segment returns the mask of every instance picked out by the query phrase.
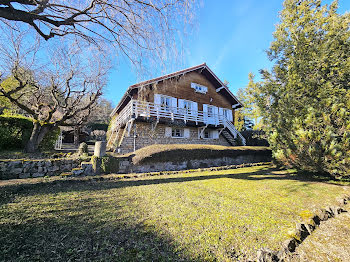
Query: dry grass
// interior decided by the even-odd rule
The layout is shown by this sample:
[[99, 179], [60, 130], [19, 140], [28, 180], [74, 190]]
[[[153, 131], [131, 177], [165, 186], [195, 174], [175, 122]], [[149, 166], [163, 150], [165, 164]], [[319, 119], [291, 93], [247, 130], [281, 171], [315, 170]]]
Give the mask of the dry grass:
[[322, 223], [319, 228], [316, 229], [311, 236], [310, 236], [297, 248], [296, 253], [291, 259], [290, 261], [300, 262], [313, 261], [350, 261], [350, 249], [349, 245], [350, 241], [350, 213], [344, 213], [336, 217], [328, 220]]
[[237, 146], [231, 147], [215, 145], [186, 144], [156, 144], [154, 145], [148, 146], [140, 149], [132, 153], [126, 154], [122, 156], [127, 157], [132, 157], [134, 164], [142, 163], [159, 162], [168, 162], [166, 161], [178, 162], [185, 161], [189, 159], [194, 159], [232, 157], [240, 155], [251, 154], [264, 154], [271, 155], [271, 152], [268, 147], [256, 146]]
[[53, 178], [16, 181], [0, 184], [0, 258], [6, 261], [229, 261], [253, 256], [258, 248], [267, 247], [278, 250], [281, 242], [289, 237], [285, 234], [295, 226], [295, 221], [301, 220], [300, 214], [333, 204], [337, 196], [350, 191], [347, 186], [335, 184], [331, 181], [321, 182], [296, 174], [293, 170], [279, 171], [266, 166], [239, 169], [188, 173], [127, 179], [122, 179], [117, 175], [107, 175], [100, 178], [86, 178], [64, 179]]

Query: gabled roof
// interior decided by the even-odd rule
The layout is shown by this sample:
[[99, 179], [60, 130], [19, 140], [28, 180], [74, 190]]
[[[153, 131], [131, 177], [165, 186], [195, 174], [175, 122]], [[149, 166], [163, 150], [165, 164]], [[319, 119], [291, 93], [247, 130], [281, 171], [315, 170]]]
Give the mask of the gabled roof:
[[205, 63], [199, 65], [185, 69], [169, 74], [164, 75], [159, 77], [148, 80], [131, 85], [127, 90], [118, 104], [112, 112], [111, 115], [112, 117], [116, 113], [125, 102], [128, 97], [132, 94], [132, 92], [141, 87], [153, 84], [168, 79], [194, 71], [200, 70], [200, 72], [208, 78], [214, 85], [218, 90], [218, 92], [223, 94], [226, 93], [231, 100], [236, 102], [236, 108], [244, 107], [239, 100], [235, 97], [229, 89], [213, 72]]

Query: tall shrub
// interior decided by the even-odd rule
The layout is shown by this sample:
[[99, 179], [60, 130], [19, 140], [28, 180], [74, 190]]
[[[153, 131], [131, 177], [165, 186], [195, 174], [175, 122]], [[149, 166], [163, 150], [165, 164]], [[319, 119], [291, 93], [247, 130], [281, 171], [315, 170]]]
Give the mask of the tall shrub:
[[0, 118], [0, 150], [17, 149], [22, 149], [26, 143], [29, 139], [33, 125], [32, 121], [27, 118], [19, 116], [8, 116], [2, 115]]
[[280, 14], [280, 21], [274, 33], [274, 39], [267, 53], [269, 57], [274, 63], [272, 71], [261, 70], [264, 79], [255, 95], [264, 118], [269, 127], [270, 134], [269, 141], [275, 158], [286, 164], [304, 170], [327, 173], [337, 176], [349, 175], [350, 165], [350, 34], [349, 29], [350, 17], [349, 13], [341, 15], [337, 13], [337, 0], [330, 5], [322, 5], [320, 0], [285, 0], [284, 8]]
[[[32, 132], [33, 126], [32, 119], [19, 115], [0, 115], [0, 150], [23, 149], [28, 141]], [[57, 128], [50, 132], [46, 134], [46, 135], [38, 147], [42, 150], [49, 150], [53, 149], [59, 134], [59, 129]]]

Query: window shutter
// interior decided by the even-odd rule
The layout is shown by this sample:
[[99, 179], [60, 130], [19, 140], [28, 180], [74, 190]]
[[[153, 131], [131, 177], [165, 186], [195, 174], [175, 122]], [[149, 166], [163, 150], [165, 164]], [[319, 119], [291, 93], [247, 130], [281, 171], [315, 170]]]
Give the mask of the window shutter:
[[219, 115], [223, 115], [223, 108], [218, 107], [220, 108], [218, 109], [219, 111]]
[[229, 109], [228, 112], [228, 120], [232, 122], [233, 122], [233, 117], [232, 110]]
[[154, 94], [154, 104], [160, 105], [161, 103], [161, 95], [159, 94]]
[[172, 135], [172, 128], [170, 127], [165, 127], [165, 137], [171, 137]]
[[177, 98], [171, 97], [171, 102], [172, 112], [177, 113]]
[[178, 99], [178, 107], [180, 108], [184, 108], [184, 100], [182, 99]]
[[218, 124], [219, 118], [218, 120], [218, 116], [219, 112], [218, 107], [214, 106], [214, 110], [213, 110], [215, 122], [215, 124]]
[[208, 110], [208, 105], [207, 104], [203, 104], [203, 115], [205, 123], [209, 122], [208, 121], [208, 112], [207, 114]]
[[203, 104], [203, 112], [207, 113], [208, 109], [208, 105], [207, 104]]
[[220, 108], [218, 108], [219, 116], [219, 120], [221, 120], [222, 122], [223, 118], [223, 113], [224, 115], [223, 110], [223, 108], [218, 107]]
[[189, 128], [185, 128], [184, 131], [184, 138], [190, 138], [190, 129]]
[[199, 115], [198, 114], [198, 104], [196, 102], [192, 102], [192, 111], [195, 116]]
[[219, 139], [219, 131], [218, 130], [214, 130], [213, 129], [212, 134], [213, 139]]

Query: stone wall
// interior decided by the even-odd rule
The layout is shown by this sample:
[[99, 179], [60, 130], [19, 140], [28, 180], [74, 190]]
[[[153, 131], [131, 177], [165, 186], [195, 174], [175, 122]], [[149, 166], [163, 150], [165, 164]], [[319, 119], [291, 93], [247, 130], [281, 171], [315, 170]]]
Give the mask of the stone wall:
[[149, 164], [140, 164], [134, 165], [130, 159], [126, 158], [121, 158], [119, 161], [119, 173], [143, 173], [163, 171], [176, 171], [181, 170], [202, 168], [223, 166], [230, 165], [237, 165], [241, 164], [250, 163], [271, 162], [271, 156], [264, 154], [248, 154], [232, 157], [227, 157], [211, 159], [189, 160], [181, 162], [160, 162]]
[[35, 177], [52, 176], [61, 174], [63, 172], [70, 172], [74, 168], [80, 166], [80, 159], [57, 159], [35, 160], [29, 160], [20, 159], [16, 160], [0, 160], [0, 180], [11, 179]]
[[126, 153], [133, 152], [134, 148], [134, 133], [136, 134], [135, 143], [135, 150], [154, 144], [203, 144], [216, 145], [231, 146], [224, 137], [220, 135], [219, 139], [202, 139], [198, 138], [198, 127], [182, 126], [190, 129], [190, 138], [179, 138], [165, 137], [165, 127], [168, 125], [162, 124], [158, 124], [154, 131], [152, 132], [151, 123], [143, 122], [136, 122], [131, 132], [129, 137], [124, 138], [120, 147], [120, 153]]

